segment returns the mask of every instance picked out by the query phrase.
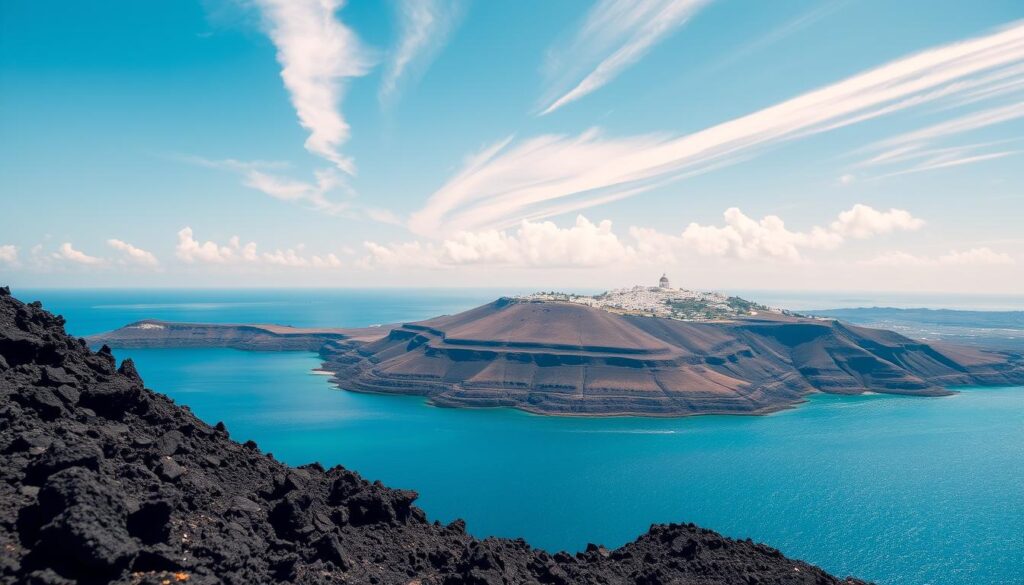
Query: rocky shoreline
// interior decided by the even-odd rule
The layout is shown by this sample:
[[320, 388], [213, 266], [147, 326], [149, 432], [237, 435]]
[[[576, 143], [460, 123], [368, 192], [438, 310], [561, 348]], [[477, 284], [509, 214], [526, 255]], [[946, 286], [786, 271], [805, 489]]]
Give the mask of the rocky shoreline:
[[469, 536], [460, 520], [447, 525], [430, 522], [414, 504], [416, 492], [388, 488], [339, 466], [327, 470], [316, 463], [296, 468], [279, 463], [252, 443], [232, 442], [223, 424], [209, 426], [165, 396], [146, 390], [130, 359], [118, 365], [109, 348], [91, 352], [84, 341], [65, 335], [62, 318], [13, 298], [7, 288], [0, 288], [0, 581], [5, 584], [148, 584], [359, 583], [427, 585], [542, 583], [547, 584], [862, 584], [854, 578], [838, 579], [813, 566], [784, 557], [778, 550], [746, 540], [733, 540], [690, 524], [655, 525], [637, 540], [613, 551], [594, 544], [578, 554], [544, 552], [523, 541]]

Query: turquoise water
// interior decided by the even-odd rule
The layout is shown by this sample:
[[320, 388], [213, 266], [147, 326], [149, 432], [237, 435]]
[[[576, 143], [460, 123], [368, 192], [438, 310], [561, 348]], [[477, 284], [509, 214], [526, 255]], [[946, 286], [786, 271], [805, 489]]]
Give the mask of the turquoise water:
[[[946, 398], [816, 396], [800, 408], [764, 417], [700, 417], [684, 419], [579, 419], [539, 417], [508, 410], [454, 410], [429, 407], [418, 398], [363, 395], [331, 389], [324, 377], [308, 373], [319, 364], [314, 354], [262, 354], [219, 349], [117, 351], [119, 357], [134, 357], [149, 387], [163, 391], [211, 423], [222, 419], [237, 440], [253, 439], [286, 463], [341, 463], [375, 480], [420, 491], [420, 504], [433, 519], [465, 518], [471, 533], [525, 538], [543, 548], [577, 550], [590, 541], [616, 546], [636, 537], [654, 522], [691, 521], [735, 537], [752, 537], [841, 575], [854, 574], [886, 584], [1004, 584], [1024, 582], [1024, 388], [974, 389]], [[382, 291], [311, 292], [308, 298], [292, 293], [160, 293], [92, 291], [65, 292], [39, 291], [32, 296], [68, 318], [73, 332], [82, 335], [146, 317], [231, 321], [271, 321], [302, 325], [383, 323], [460, 310], [498, 296], [489, 291], [409, 293]]]

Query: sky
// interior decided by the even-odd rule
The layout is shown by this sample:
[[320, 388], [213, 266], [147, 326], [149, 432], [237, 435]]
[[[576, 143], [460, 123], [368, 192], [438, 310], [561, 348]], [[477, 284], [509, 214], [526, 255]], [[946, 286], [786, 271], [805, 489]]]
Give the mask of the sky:
[[458, 286], [588, 290], [654, 283], [663, 272], [685, 288], [998, 293], [1024, 293], [1024, 4], [1017, 0], [786, 0], [498, 1], [186, 0], [101, 2], [1, 0], [0, 10], [0, 282], [19, 287], [411, 287]]

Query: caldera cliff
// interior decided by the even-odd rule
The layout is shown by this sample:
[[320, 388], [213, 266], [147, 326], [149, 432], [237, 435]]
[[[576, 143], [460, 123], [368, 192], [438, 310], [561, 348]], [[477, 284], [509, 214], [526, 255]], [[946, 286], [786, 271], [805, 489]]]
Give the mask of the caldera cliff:
[[342, 388], [355, 391], [425, 395], [436, 405], [459, 407], [506, 406], [542, 414], [679, 416], [697, 414], [760, 414], [791, 407], [812, 392], [851, 394], [869, 392], [931, 396], [951, 394], [951, 387], [970, 385], [1008, 385], [1024, 383], [1024, 358], [1019, 353], [927, 344], [889, 331], [859, 327], [836, 321], [769, 313], [703, 322], [616, 313], [572, 303], [502, 299], [469, 311], [392, 328], [386, 337], [365, 344], [348, 340], [330, 341], [320, 350], [326, 370], [336, 372], [335, 382]]

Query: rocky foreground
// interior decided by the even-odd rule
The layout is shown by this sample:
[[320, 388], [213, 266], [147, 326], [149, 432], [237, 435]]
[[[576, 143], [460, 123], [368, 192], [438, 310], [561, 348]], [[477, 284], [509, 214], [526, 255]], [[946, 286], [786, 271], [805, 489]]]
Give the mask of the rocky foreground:
[[8, 288], [0, 288], [0, 582], [16, 584], [130, 583], [134, 584], [227, 583], [235, 584], [294, 583], [467, 584], [529, 583], [660, 584], [863, 584], [855, 578], [840, 580], [762, 544], [733, 540], [692, 525], [656, 525], [634, 542], [612, 551], [592, 544], [585, 552], [548, 554], [520, 540], [490, 538], [479, 540], [467, 534], [460, 520], [446, 526], [428, 522], [423, 511], [413, 505], [417, 493], [372, 483], [339, 466], [327, 470], [317, 464], [291, 468], [260, 452], [255, 444], [233, 442], [222, 424], [211, 427], [166, 397], [145, 389], [130, 359], [118, 366], [109, 349], [91, 352], [83, 341], [65, 335], [63, 318], [12, 298]]

